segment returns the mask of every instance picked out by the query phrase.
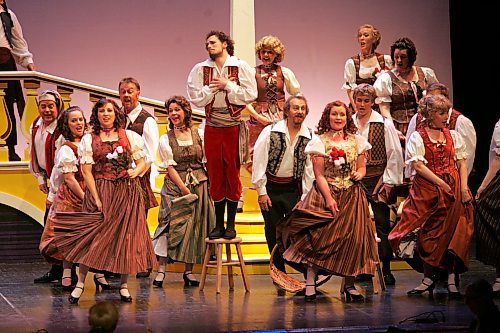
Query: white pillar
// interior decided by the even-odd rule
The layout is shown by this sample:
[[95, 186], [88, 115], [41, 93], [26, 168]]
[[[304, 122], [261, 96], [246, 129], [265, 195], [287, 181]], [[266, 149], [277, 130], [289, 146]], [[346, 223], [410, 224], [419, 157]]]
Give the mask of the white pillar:
[[235, 56], [246, 61], [250, 66], [255, 67], [256, 63], [255, 58], [255, 21], [254, 0], [230, 0], [230, 15], [231, 19], [230, 21], [231, 37], [235, 42]]

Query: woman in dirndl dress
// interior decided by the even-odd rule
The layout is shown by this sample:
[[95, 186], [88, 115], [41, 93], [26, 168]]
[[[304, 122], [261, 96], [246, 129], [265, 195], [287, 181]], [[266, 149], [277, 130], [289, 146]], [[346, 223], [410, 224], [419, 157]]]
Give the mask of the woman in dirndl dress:
[[[138, 177], [145, 169], [143, 146], [144, 142], [138, 134], [132, 131], [124, 130], [124, 115], [113, 100], [102, 98], [93, 107], [89, 123], [92, 127], [93, 132], [84, 136], [81, 141], [78, 150], [82, 171], [86, 187], [81, 212], [55, 212], [55, 240], [59, 250], [68, 261], [78, 263], [80, 268], [77, 285], [69, 297], [70, 303], [77, 303], [84, 290], [84, 282], [89, 268], [121, 274], [119, 293], [122, 302], [132, 302], [127, 283], [129, 274], [146, 271], [148, 267], [152, 267], [156, 261], [146, 219], [144, 200]], [[104, 286], [101, 281], [94, 279], [97, 289]]]
[[208, 179], [204, 165], [203, 132], [191, 126], [192, 107], [184, 96], [173, 96], [164, 103], [168, 113], [170, 130], [160, 138], [160, 154], [162, 165], [167, 171], [161, 193], [162, 197], [158, 219], [159, 224], [153, 239], [155, 253], [159, 258], [159, 266], [158, 273], [153, 282], [154, 286], [162, 288], [165, 275], [165, 266], [170, 261], [185, 262], [185, 267], [183, 275], [184, 286], [198, 286], [199, 282], [194, 277], [192, 273], [193, 265], [202, 263], [205, 249], [205, 239], [214, 226], [215, 217], [214, 206], [208, 192]]
[[363, 301], [364, 297], [354, 288], [354, 276], [362, 274], [374, 275], [379, 261], [374, 224], [371, 220], [366, 196], [359, 182], [366, 174], [365, 152], [372, 147], [365, 138], [357, 134], [351, 111], [343, 102], [335, 101], [326, 106], [318, 125], [317, 137], [310, 141], [304, 151], [312, 156], [315, 179], [313, 187], [307, 195], [277, 227], [277, 241], [284, 258], [291, 263], [303, 263], [307, 268], [305, 297], [306, 301], [313, 301], [316, 297], [316, 276], [319, 271], [346, 277], [345, 286], [342, 292], [348, 301]]

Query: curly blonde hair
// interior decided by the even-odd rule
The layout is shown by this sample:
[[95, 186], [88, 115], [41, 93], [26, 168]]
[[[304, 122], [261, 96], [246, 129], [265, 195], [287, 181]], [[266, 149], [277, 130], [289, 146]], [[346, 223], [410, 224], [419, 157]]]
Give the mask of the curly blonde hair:
[[364, 28], [371, 29], [372, 33], [373, 41], [373, 48], [372, 52], [374, 52], [380, 43], [381, 39], [381, 35], [378, 29], [373, 26], [374, 25], [368, 24], [363, 24], [363, 25], [359, 27], [357, 33], [356, 37], [360, 36], [359, 35], [360, 30]]
[[427, 124], [433, 118], [430, 114], [440, 111], [444, 111], [448, 112], [452, 105], [448, 98], [443, 95], [428, 95], [419, 100], [418, 111], [422, 116], [426, 118]]
[[357, 133], [357, 128], [352, 118], [352, 112], [351, 108], [347, 107], [347, 105], [341, 101], [337, 100], [338, 101], [331, 102], [326, 105], [318, 124], [316, 134], [320, 135], [326, 133], [332, 129], [330, 123], [330, 112], [333, 107], [343, 107], [346, 111], [346, 124], [343, 129], [344, 135], [344, 140], [348, 133], [353, 134]]
[[276, 58], [274, 59], [274, 63], [278, 63], [284, 60], [284, 56], [285, 48], [283, 44], [277, 37], [270, 35], [261, 38], [256, 44], [255, 49], [256, 49], [255, 53], [259, 60], [261, 60], [260, 51], [264, 49], [269, 49], [273, 50], [276, 54]]

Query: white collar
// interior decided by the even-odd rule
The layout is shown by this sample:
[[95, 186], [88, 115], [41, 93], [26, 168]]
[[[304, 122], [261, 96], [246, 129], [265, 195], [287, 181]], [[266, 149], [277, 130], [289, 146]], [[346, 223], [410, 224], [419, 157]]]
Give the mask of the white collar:
[[128, 119], [129, 119], [131, 123], [135, 122], [135, 121], [139, 115], [142, 109], [140, 102], [138, 102], [137, 106], [131, 111], [127, 114], [126, 115]]
[[[376, 111], [372, 109], [370, 117], [367, 123], [384, 123], [384, 119], [382, 115]], [[352, 117], [356, 126], [359, 128], [359, 120], [357, 116], [357, 113], [354, 113]]]
[[[289, 133], [287, 125], [286, 118], [275, 123], [271, 130], [273, 132], [279, 132], [287, 134]], [[302, 136], [307, 138], [312, 139], [312, 133], [304, 123], [302, 123], [300, 129], [298, 133], [298, 136]]]
[[[52, 123], [47, 126], [44, 130], [50, 133], [51, 134], [53, 134], [57, 126], [57, 120], [54, 120]], [[40, 129], [42, 129], [43, 123], [43, 121], [41, 117], [40, 117], [35, 125], [37, 127]]]

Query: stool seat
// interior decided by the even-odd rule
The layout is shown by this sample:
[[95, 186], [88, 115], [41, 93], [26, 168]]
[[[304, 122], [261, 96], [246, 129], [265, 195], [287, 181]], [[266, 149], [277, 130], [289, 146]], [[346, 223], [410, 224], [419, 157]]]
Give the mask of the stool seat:
[[[245, 269], [245, 265], [241, 248], [242, 239], [239, 236], [232, 239], [227, 239], [221, 238], [213, 239], [205, 238], [205, 244], [206, 246], [201, 276], [199, 290], [203, 291], [205, 283], [207, 271], [208, 268], [216, 268], [216, 273], [217, 277], [216, 282], [216, 293], [220, 293], [221, 288], [222, 272], [223, 267], [226, 266], [228, 273], [228, 279], [230, 290], [234, 290], [233, 266], [239, 266], [240, 268], [243, 281], [246, 292], [250, 291], [249, 286], [249, 282], [246, 275]], [[232, 260], [231, 253], [231, 245], [235, 246], [238, 258], [238, 260]], [[211, 245], [215, 246], [216, 261], [210, 261]], [[223, 261], [222, 254], [222, 249], [224, 244], [226, 247], [226, 259]]]

